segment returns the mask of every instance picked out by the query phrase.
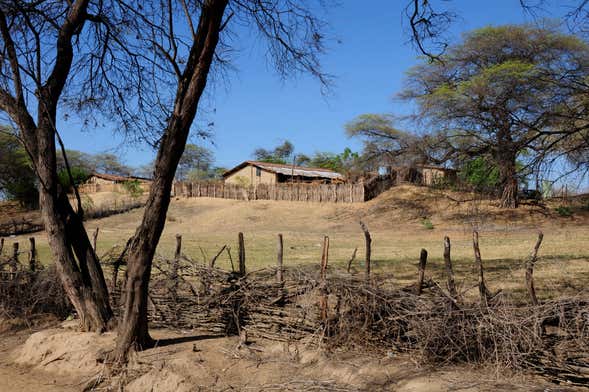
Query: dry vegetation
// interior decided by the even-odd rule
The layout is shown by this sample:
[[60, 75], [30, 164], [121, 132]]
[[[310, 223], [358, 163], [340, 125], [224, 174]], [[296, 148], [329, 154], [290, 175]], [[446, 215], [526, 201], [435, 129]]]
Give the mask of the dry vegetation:
[[[238, 315], [261, 345], [265, 337], [275, 340], [289, 330], [292, 336], [314, 335], [320, 330], [333, 355], [326, 366], [338, 360], [340, 347], [355, 352], [371, 349], [380, 354], [361, 365], [355, 361], [355, 366], [381, 366], [374, 359], [394, 353], [396, 361], [417, 360], [423, 366], [458, 363], [491, 363], [497, 375], [510, 369], [534, 369], [558, 379], [577, 363], [576, 350], [583, 357], [587, 351], [586, 287], [589, 282], [588, 214], [581, 200], [572, 205], [573, 217], [562, 217], [554, 211], [560, 202], [554, 201], [545, 207], [525, 206], [517, 211], [506, 213], [488, 201], [470, 200], [471, 195], [445, 192], [403, 185], [366, 204], [315, 204], [258, 201], [249, 202], [220, 199], [177, 199], [173, 201], [159, 253], [172, 256], [177, 232], [183, 235], [184, 270], [209, 262], [225, 244], [237, 262], [237, 232], [245, 233], [247, 271], [261, 270], [262, 281], [268, 281], [276, 262], [277, 233], [283, 233], [287, 274], [286, 293], [297, 293], [286, 301], [286, 310], [275, 310], [282, 289], [273, 285], [239, 282], [229, 284], [232, 275], [219, 271], [211, 276], [207, 268], [198, 268], [199, 285], [183, 287], [190, 297], [199, 286], [197, 298], [211, 296], [222, 312], [235, 313], [235, 299], [239, 298]], [[430, 283], [424, 296], [417, 296], [405, 287], [415, 283], [420, 250], [425, 247], [429, 252], [426, 275], [439, 283], [446, 279], [442, 255], [444, 234], [452, 239], [452, 258], [459, 291], [464, 303], [454, 310], [440, 287]], [[100, 227], [98, 246], [106, 261], [115, 254], [113, 246], [121, 247], [133, 231], [142, 212], [135, 210], [124, 214], [87, 222], [88, 231]], [[267, 341], [259, 351], [237, 347], [229, 348], [227, 340], [220, 339], [225, 360], [236, 359], [236, 370], [249, 365], [276, 371], [269, 363], [289, 362], [290, 366], [305, 372], [309, 363], [294, 358], [287, 347], [279, 360], [270, 354]], [[223, 332], [224, 318], [205, 310], [213, 302], [203, 301], [204, 306], [182, 300], [179, 305], [170, 305], [165, 299], [153, 297], [156, 304], [184, 314], [189, 309], [197, 310], [198, 317], [162, 318], [158, 324], [188, 328], [197, 324], [211, 332]], [[260, 370], [259, 380], [237, 380], [233, 385], [298, 390], [348, 390], [332, 380], [314, 376], [301, 385], [296, 385], [295, 375], [287, 371], [280, 377], [269, 376]], [[152, 365], [153, 361], [143, 359], [142, 364], [149, 363], [128, 380], [138, 385], [168, 380], [173, 387], [194, 379], [195, 367]], [[479, 309], [476, 272], [473, 264], [472, 227], [481, 232], [481, 248], [487, 283], [491, 291], [503, 290], [489, 310]], [[544, 305], [530, 308], [524, 282], [525, 261], [534, 245], [538, 230], [544, 231], [544, 239], [534, 273], [537, 294]], [[318, 297], [323, 292], [317, 276], [325, 234], [330, 237], [327, 303], [331, 319], [327, 323], [316, 315]], [[364, 261], [364, 237], [358, 223], [361, 218], [372, 232], [373, 282], [369, 288], [363, 281]], [[156, 262], [154, 288], [170, 291], [169, 269], [164, 258]], [[232, 270], [226, 250], [215, 260], [218, 268]], [[42, 262], [49, 260], [43, 235], [39, 233], [37, 241]], [[180, 344], [167, 358], [175, 363], [176, 353], [186, 361], [187, 348]], [[345, 383], [361, 389], [371, 388], [365, 377], [356, 375], [353, 383]], [[344, 270], [356, 247], [357, 253], [349, 275]], [[390, 386], [395, 384], [389, 376], [370, 374]], [[307, 319], [305, 328], [297, 330], [293, 320]], [[225, 282], [218, 293], [210, 288], [213, 281]], [[203, 366], [213, 366], [206, 355], [199, 363]], [[207, 385], [227, 386], [217, 378]], [[409, 390], [429, 390], [433, 385], [423, 387]], [[517, 388], [510, 382], [506, 390]], [[13, 239], [26, 243], [26, 237]]]
[[[387, 192], [377, 199], [364, 204], [325, 204], [260, 201], [249, 202], [207, 198], [177, 199], [173, 201], [158, 252], [164, 255], [173, 255], [176, 234], [183, 235], [183, 252], [196, 260], [210, 260], [223, 245], [228, 245], [235, 259], [238, 231], [245, 234], [248, 270], [273, 266], [276, 258], [277, 233], [284, 234], [285, 266], [319, 264], [323, 235], [330, 236], [330, 263], [344, 267], [357, 247], [357, 257], [352, 269], [359, 271], [363, 269], [363, 235], [358, 223], [361, 218], [367, 225], [373, 237], [373, 271], [391, 273], [399, 283], [406, 284], [413, 280], [421, 248], [429, 251], [428, 271], [438, 280], [443, 280], [443, 236], [451, 237], [453, 258], [458, 281], [465, 289], [477, 282], [473, 269], [473, 256], [471, 234], [473, 223], [481, 233], [481, 251], [491, 288], [519, 292], [523, 291], [524, 262], [535, 242], [539, 228], [545, 235], [535, 273], [539, 298], [548, 298], [564, 294], [575, 294], [589, 282], [589, 229], [589, 211], [582, 208], [584, 201], [579, 202], [572, 217], [561, 217], [554, 211], [561, 201], [550, 202], [545, 208], [525, 205], [515, 212], [497, 209], [490, 201], [473, 201], [471, 195], [446, 192], [411, 186], [400, 186]], [[101, 255], [116, 245], [123, 246], [134, 231], [142, 213], [139, 209], [127, 213], [87, 222], [86, 227], [91, 232], [99, 226], [98, 251]], [[41, 262], [47, 262], [50, 257], [44, 234], [39, 232], [36, 236]], [[216, 263], [223, 268], [231, 268], [225, 251]], [[426, 217], [431, 222], [434, 229], [427, 229], [423, 222]], [[13, 239], [25, 244], [27, 235]]]

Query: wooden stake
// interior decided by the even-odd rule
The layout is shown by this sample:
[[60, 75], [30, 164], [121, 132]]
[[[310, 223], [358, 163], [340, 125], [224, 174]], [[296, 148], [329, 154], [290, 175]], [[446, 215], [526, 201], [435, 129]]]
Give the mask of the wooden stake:
[[245, 251], [244, 236], [242, 232], [238, 232], [238, 251], [239, 259], [238, 257], [239, 267], [239, 273], [242, 277], [246, 274], [245, 255]]
[[455, 282], [455, 278], [452, 265], [451, 256], [451, 245], [449, 237], [445, 236], [444, 239], [444, 257], [445, 265], [447, 276], [447, 286], [451, 297], [456, 300], [458, 296], [456, 287]]
[[183, 237], [179, 234], [176, 234], [176, 242], [175, 255], [175, 259], [179, 259], [181, 256], [182, 238]]
[[329, 250], [329, 238], [328, 236], [324, 236], [324, 238], [322, 250], [321, 267], [321, 271], [320, 276], [321, 281], [325, 281], [326, 279], [326, 271], [328, 262]]
[[19, 249], [19, 244], [20, 243], [17, 242], [13, 243], [13, 255], [10, 261], [10, 269], [12, 273], [10, 278], [14, 278], [15, 275], [18, 269], [18, 265], [19, 261], [18, 259]]
[[481, 305], [486, 308], [488, 305], [488, 290], [486, 287], [484, 279], [484, 273], [480, 251], [479, 244], [479, 235], [476, 229], [473, 233], [473, 246], [475, 257], [475, 262], [478, 272], [478, 282]]
[[322, 251], [321, 265], [320, 280], [320, 291], [321, 293], [319, 301], [322, 322], [323, 321], [326, 325], [328, 317], [328, 293], [326, 279], [327, 266], [328, 262], [329, 250], [329, 236], [324, 236]]
[[211, 268], [214, 268], [215, 263], [217, 259], [223, 252], [227, 246], [228, 245], [223, 245], [223, 246], [219, 251], [211, 260], [209, 264], [210, 269]]
[[538, 238], [536, 243], [530, 256], [526, 263], [526, 272], [525, 274], [526, 286], [530, 296], [530, 299], [533, 305], [538, 305], [539, 303], [536, 294], [534, 285], [533, 274], [534, 265], [537, 260], [537, 255], [543, 239], [543, 233], [540, 231], [538, 234]]
[[367, 228], [365, 224], [361, 221], [360, 220], [360, 225], [365, 237], [365, 251], [366, 249], [365, 258], [365, 263], [366, 273], [365, 277], [367, 284], [370, 280], [371, 266], [371, 243], [372, 241], [370, 233]]
[[427, 260], [428, 253], [427, 253], [426, 249], [421, 249], [418, 270], [418, 279], [416, 289], [416, 294], [419, 295], [422, 293], [423, 282], [425, 277], [425, 271]]
[[97, 240], [99, 232], [99, 227], [97, 227], [93, 235], [93, 249], [96, 254], [97, 248]]
[[352, 257], [350, 259], [347, 264], [347, 272], [350, 273], [352, 262], [355, 260], [358, 248], [355, 248], [353, 252]]
[[29, 264], [29, 268], [31, 272], [35, 272], [36, 270], [36, 247], [35, 240], [34, 236], [29, 238], [30, 245]]
[[278, 234], [277, 255], [277, 281], [281, 283], [284, 281], [283, 272], [283, 238], [282, 234]]

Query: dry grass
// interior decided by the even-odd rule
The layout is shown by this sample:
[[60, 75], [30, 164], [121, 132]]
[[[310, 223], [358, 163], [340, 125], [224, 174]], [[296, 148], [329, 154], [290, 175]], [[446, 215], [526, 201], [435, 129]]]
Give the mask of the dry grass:
[[[438, 280], [443, 280], [442, 238], [447, 235], [452, 239], [452, 255], [458, 282], [464, 290], [475, 284], [471, 231], [474, 223], [481, 233], [481, 250], [489, 285], [494, 290], [501, 289], [523, 293], [524, 266], [523, 262], [533, 247], [538, 228], [546, 234], [535, 272], [539, 298], [545, 298], [575, 293], [589, 282], [589, 246], [588, 213], [579, 209], [572, 218], [559, 217], [553, 210], [560, 201], [555, 201], [545, 209], [527, 205], [514, 212], [500, 210], [487, 201], [458, 201], [472, 199], [471, 195], [440, 191], [410, 186], [395, 187], [377, 199], [363, 204], [325, 204], [260, 201], [251, 202], [203, 198], [173, 200], [158, 252], [165, 255], [173, 254], [176, 233], [183, 234], [183, 252], [193, 258], [210, 260], [224, 244], [228, 245], [235, 260], [237, 255], [237, 233], [241, 231], [245, 234], [247, 265], [250, 270], [274, 265], [276, 258], [276, 234], [283, 233], [285, 248], [285, 266], [320, 263], [322, 237], [327, 234], [331, 239], [330, 264], [345, 265], [357, 246], [358, 255], [353, 267], [358, 273], [363, 270], [364, 238], [357, 221], [363, 219], [373, 236], [373, 271], [391, 273], [402, 285], [414, 280], [420, 249], [425, 248], [429, 253], [427, 272]], [[123, 245], [134, 232], [143, 212], [139, 209], [124, 214], [87, 222], [86, 226], [89, 231], [100, 228], [98, 246], [100, 255], [115, 245]], [[47, 262], [50, 257], [44, 233], [37, 233], [36, 237], [41, 261]], [[225, 252], [216, 262], [221, 268], [231, 268]], [[427, 230], [421, 222], [425, 216], [433, 223], [434, 229]], [[24, 245], [27, 238], [17, 238]]]

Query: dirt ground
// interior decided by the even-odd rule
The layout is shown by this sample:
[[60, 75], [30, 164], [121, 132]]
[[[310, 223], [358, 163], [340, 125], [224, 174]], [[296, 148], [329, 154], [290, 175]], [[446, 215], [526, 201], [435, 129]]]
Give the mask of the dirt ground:
[[[576, 389], [558, 388], [537, 377], [512, 374], [506, 369], [446, 368], [442, 370], [418, 366], [410, 357], [390, 354], [383, 357], [364, 353], [346, 352], [327, 353], [315, 347], [256, 340], [240, 346], [238, 337], [219, 337], [200, 334], [195, 331], [154, 330], [152, 335], [158, 340], [158, 347], [136, 354], [124, 378], [125, 390], [130, 392], [151, 391], [157, 392], [192, 391], [374, 391], [380, 390], [405, 392], [446, 391], [571, 391]], [[107, 370], [101, 360], [114, 344], [114, 334], [109, 333], [100, 335], [76, 332], [71, 322], [62, 327], [47, 329], [31, 334], [23, 332], [10, 334], [2, 339], [0, 367], [0, 392], [41, 391], [79, 391], [101, 379], [105, 380], [98, 388], [116, 385], [117, 381], [107, 377]]]

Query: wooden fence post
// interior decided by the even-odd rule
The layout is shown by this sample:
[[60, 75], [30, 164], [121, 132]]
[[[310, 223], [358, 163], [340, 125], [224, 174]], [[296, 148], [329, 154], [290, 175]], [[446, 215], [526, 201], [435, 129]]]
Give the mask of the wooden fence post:
[[421, 249], [418, 270], [418, 279], [416, 289], [416, 294], [421, 296], [423, 284], [425, 276], [425, 271], [427, 260], [428, 253], [427, 253], [426, 249]]
[[526, 271], [525, 276], [527, 289], [530, 296], [530, 299], [533, 305], [538, 305], [539, 303], [536, 295], [533, 278], [533, 271], [535, 263], [537, 260], [537, 255], [543, 239], [543, 233], [540, 231], [538, 234], [538, 238], [530, 257], [526, 263]]
[[328, 262], [329, 252], [329, 237], [324, 235], [324, 239], [322, 249], [321, 268], [320, 279], [325, 282], [326, 276], [326, 271]]
[[244, 236], [242, 232], [238, 232], [238, 251], [239, 259], [238, 257], [239, 267], [239, 274], [243, 277], [246, 273], [245, 258], [245, 251]]
[[18, 261], [19, 252], [19, 244], [20, 243], [17, 242], [13, 243], [13, 254], [10, 263], [11, 278], [14, 278], [18, 268], [19, 259]]
[[370, 233], [367, 228], [365, 224], [361, 221], [360, 220], [360, 225], [365, 237], [365, 252], [366, 250], [365, 257], [365, 263], [366, 273], [365, 278], [367, 283], [371, 282], [370, 281], [371, 265], [371, 243], [372, 241]]
[[31, 272], [35, 272], [36, 270], [36, 247], [35, 240], [34, 236], [29, 238], [30, 246], [29, 263], [29, 267]]
[[350, 273], [352, 262], [355, 260], [358, 248], [356, 247], [353, 252], [351, 257], [347, 264], [347, 272]]
[[209, 264], [210, 269], [211, 268], [214, 268], [215, 263], [217, 259], [223, 252], [227, 246], [228, 245], [223, 245], [223, 246], [219, 251], [211, 260]]
[[277, 255], [277, 281], [281, 283], [284, 281], [283, 272], [283, 238], [282, 234], [278, 234]]
[[447, 276], [447, 284], [450, 295], [455, 301], [458, 297], [457, 290], [455, 284], [455, 278], [452, 265], [451, 258], [451, 245], [449, 237], [445, 235], [444, 240], [444, 257], [445, 265]]
[[477, 268], [478, 274], [478, 282], [481, 305], [486, 308], [488, 305], [488, 290], [486, 287], [484, 279], [484, 273], [480, 251], [479, 244], [479, 235], [476, 229], [473, 233], [473, 246], [475, 257], [475, 263]]
[[179, 259], [181, 256], [182, 238], [183, 237], [179, 234], [176, 234], [176, 242], [175, 255], [175, 259]]
[[320, 291], [321, 293], [319, 303], [320, 301], [321, 318], [324, 323], [328, 322], [327, 321], [328, 315], [328, 294], [326, 278], [327, 272], [327, 268], [329, 253], [329, 236], [324, 236], [322, 251], [321, 263], [320, 278]]

